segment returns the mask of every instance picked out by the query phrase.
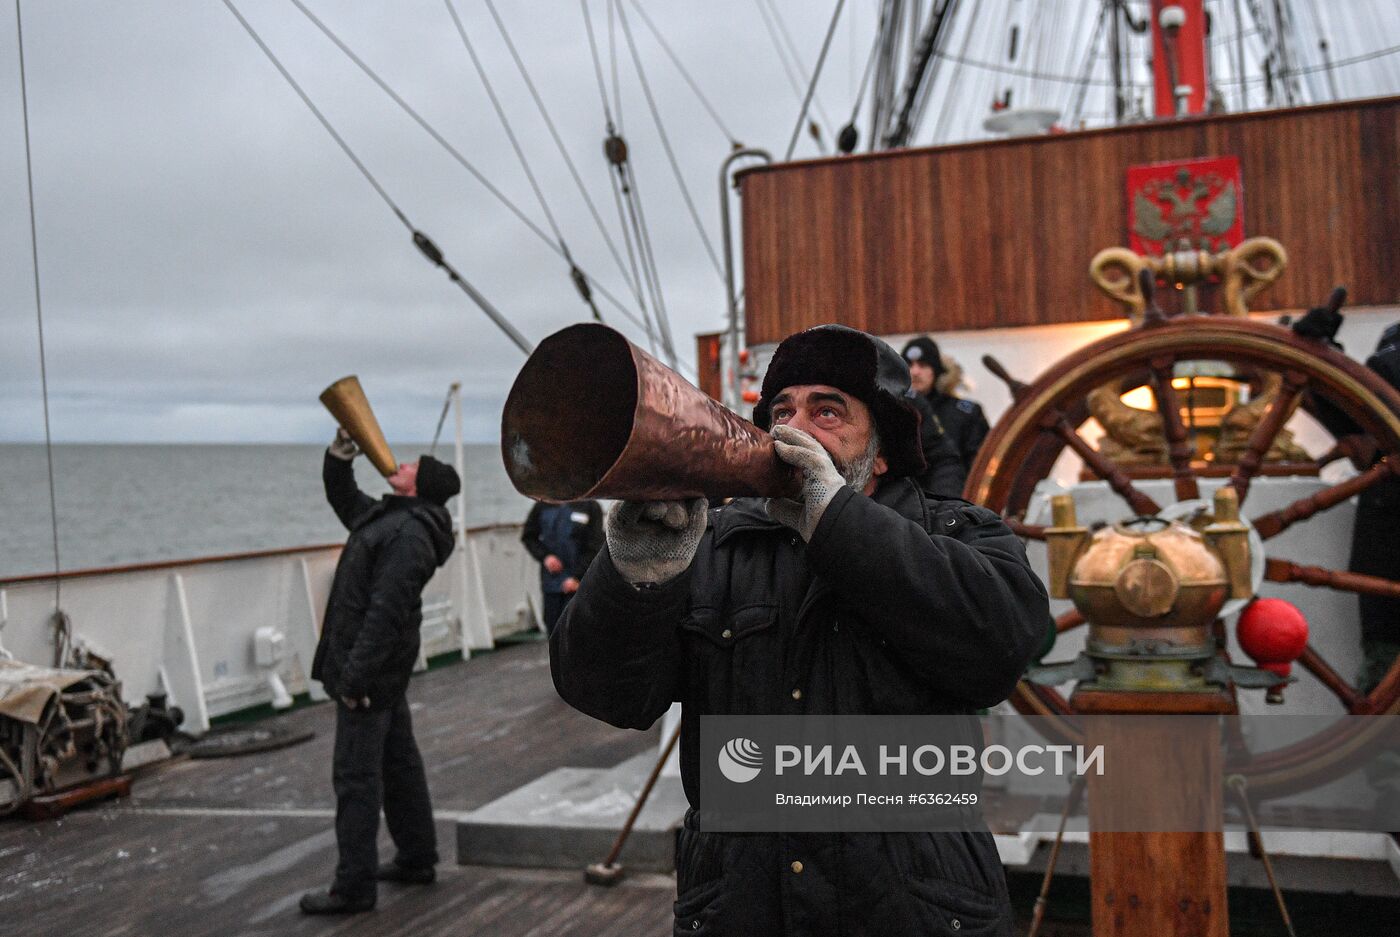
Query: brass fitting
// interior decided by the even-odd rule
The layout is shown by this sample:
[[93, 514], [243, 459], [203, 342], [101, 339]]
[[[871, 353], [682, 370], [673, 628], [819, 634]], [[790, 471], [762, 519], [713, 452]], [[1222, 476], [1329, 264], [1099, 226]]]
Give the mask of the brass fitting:
[[1047, 586], [1050, 597], [1060, 599], [1069, 598], [1068, 581], [1076, 559], [1087, 537], [1087, 528], [1078, 525], [1073, 497], [1068, 494], [1051, 496], [1052, 526], [1046, 528], [1045, 533], [1048, 555], [1048, 579]]
[[1253, 594], [1251, 575], [1251, 559], [1247, 525], [1240, 520], [1238, 494], [1234, 487], [1228, 484], [1216, 489], [1214, 496], [1214, 521], [1202, 532], [1224, 562], [1229, 586], [1231, 599], [1250, 598]]

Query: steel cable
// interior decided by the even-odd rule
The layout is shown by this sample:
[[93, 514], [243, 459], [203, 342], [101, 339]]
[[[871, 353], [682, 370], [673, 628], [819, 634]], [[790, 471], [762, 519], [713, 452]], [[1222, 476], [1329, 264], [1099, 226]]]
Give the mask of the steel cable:
[[445, 271], [451, 281], [457, 284], [507, 336], [519, 348], [528, 356], [534, 346], [473, 286], [456, 271], [433, 242], [415, 227], [321, 112], [251, 25], [241, 14], [230, 0], [223, 0], [224, 4], [330, 134], [344, 152], [389, 206], [396, 216], [412, 234], [413, 242], [428, 260]]
[[838, 0], [834, 11], [815, 66], [802, 107], [784, 156], [784, 161], [790, 160], [804, 123], [834, 35], [846, 0]]
[[675, 66], [683, 79], [695, 94], [704, 108], [733, 148], [741, 148], [741, 144], [734, 133], [726, 126], [716, 109], [709, 100], [646, 12], [639, 0], [632, 0], [632, 5], [666, 54]]
[[[32, 167], [31, 136], [27, 103], [27, 91], [22, 24], [21, 0], [15, 0], [16, 28], [26, 166], [26, 175], [37, 328], [49, 501], [54, 563], [54, 616], [61, 616], [61, 571], [53, 450], [50, 416], [46, 354], [42, 308], [41, 283], [37, 242], [37, 229]], [[21, 783], [16, 775], [16, 787]]]
[[[366, 63], [361, 59], [299, 0], [290, 0], [294, 5], [407, 115], [464, 168], [494, 197], [555, 253], [567, 260], [557, 243], [502, 192], [495, 186], [458, 150], [399, 95]], [[642, 321], [615, 296], [589, 275], [591, 285], [626, 317], [639, 327], [644, 327]], [[231, 0], [222, 0], [227, 7]]]
[[682, 197], [706, 251], [717, 274], [723, 283], [724, 277], [723, 270], [713, 245], [705, 229], [695, 204], [686, 184], [663, 123], [647, 78], [625, 13], [619, 7], [619, 21], [638, 75], [648, 107]]
[[492, 0], [483, 0], [490, 13], [525, 84], [598, 229], [607, 247], [624, 278], [628, 275], [619, 252], [607, 229], [595, 204], [587, 189], [537, 88], [530, 76], [528, 70]]

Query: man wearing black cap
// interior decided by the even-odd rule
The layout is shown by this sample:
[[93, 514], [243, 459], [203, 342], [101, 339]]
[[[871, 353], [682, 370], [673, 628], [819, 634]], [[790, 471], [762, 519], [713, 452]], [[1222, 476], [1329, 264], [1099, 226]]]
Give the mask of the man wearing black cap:
[[[330, 889], [305, 894], [299, 906], [307, 914], [355, 913], [375, 907], [377, 880], [427, 884], [434, 880], [437, 855], [432, 809], [422, 760], [414, 739], [406, 690], [420, 648], [421, 590], [453, 549], [453, 530], [445, 503], [461, 490], [456, 470], [428, 455], [402, 465], [387, 479], [394, 494], [376, 500], [358, 490], [351, 462], [360, 450], [342, 428], [324, 457], [323, 476], [327, 500], [350, 534], [337, 566], [311, 673], [336, 701], [337, 717], [332, 773], [337, 802], [335, 828], [340, 857]], [[379, 866], [376, 843], [381, 806], [397, 852], [395, 860]]]
[[965, 473], [970, 470], [979, 450], [989, 431], [989, 425], [980, 405], [973, 401], [957, 397], [938, 388], [939, 381], [947, 372], [937, 344], [925, 335], [908, 341], [904, 348], [902, 354], [909, 367], [912, 390], [926, 400], [958, 450]]
[[923, 469], [918, 416], [908, 396], [909, 373], [903, 359], [882, 341], [843, 326], [823, 326], [790, 336], [777, 349], [765, 375], [753, 422], [772, 433], [779, 457], [797, 469], [802, 487], [794, 500], [741, 498], [713, 511], [704, 502], [620, 502], [606, 516], [604, 546], [551, 638], [552, 673], [561, 696], [581, 711], [620, 727], [646, 729], [676, 700], [683, 703], [680, 770], [690, 807], [677, 844], [676, 933], [778, 935], [1011, 933], [1010, 898], [990, 833], [720, 833], [699, 829], [700, 717], [708, 715], [876, 715], [967, 714], [1005, 699], [1041, 641], [1049, 614], [1045, 589], [1031, 570], [1021, 543], [992, 512], [955, 499], [929, 498], [911, 478]]

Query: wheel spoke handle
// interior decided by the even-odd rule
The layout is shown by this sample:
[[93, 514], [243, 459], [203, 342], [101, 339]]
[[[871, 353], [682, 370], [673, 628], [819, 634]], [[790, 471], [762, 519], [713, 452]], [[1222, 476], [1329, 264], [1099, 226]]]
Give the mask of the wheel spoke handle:
[[991, 373], [1006, 384], [1014, 401], [1020, 401], [1030, 389], [1029, 385], [1012, 377], [1002, 364], [990, 354], [985, 354], [981, 359], [984, 366]]
[[1349, 713], [1356, 714], [1364, 711], [1366, 697], [1348, 684], [1317, 652], [1310, 643], [1297, 660], [1325, 686], [1335, 694], [1346, 707]]
[[1271, 557], [1266, 560], [1265, 580], [1278, 583], [1301, 582], [1308, 585], [1367, 595], [1400, 599], [1400, 582], [1379, 577], [1298, 564], [1285, 559]]
[[1027, 524], [1016, 518], [1007, 518], [1003, 521], [1016, 536], [1026, 539], [1045, 541], [1045, 526]]
[[1114, 463], [1091, 446], [1069, 423], [1061, 411], [1053, 410], [1047, 415], [1042, 427], [1059, 436], [1085, 463], [1093, 473], [1108, 483], [1111, 489], [1124, 498], [1137, 515], [1154, 516], [1160, 513], [1161, 508], [1152, 498], [1134, 486], [1128, 476]]
[[1266, 540], [1277, 535], [1295, 523], [1304, 520], [1347, 500], [1382, 480], [1396, 473], [1395, 463], [1387, 458], [1366, 471], [1338, 484], [1298, 500], [1281, 509], [1261, 516], [1251, 522], [1262, 538]]
[[1257, 473], [1280, 431], [1294, 411], [1308, 380], [1304, 373], [1289, 370], [1283, 374], [1284, 384], [1279, 394], [1250, 435], [1246, 449], [1228, 482], [1236, 488], [1241, 506], [1247, 497], [1251, 480]]
[[1085, 624], [1086, 620], [1082, 614], [1076, 609], [1072, 609], [1055, 618], [1056, 634], [1060, 634]]
[[1168, 356], [1151, 361], [1157, 407], [1163, 426], [1163, 432], [1169, 446], [1169, 456], [1173, 472], [1176, 497], [1178, 501], [1193, 500], [1199, 497], [1198, 485], [1190, 464], [1191, 450], [1187, 442], [1187, 430], [1182, 421], [1179, 403], [1172, 381], [1174, 360]]

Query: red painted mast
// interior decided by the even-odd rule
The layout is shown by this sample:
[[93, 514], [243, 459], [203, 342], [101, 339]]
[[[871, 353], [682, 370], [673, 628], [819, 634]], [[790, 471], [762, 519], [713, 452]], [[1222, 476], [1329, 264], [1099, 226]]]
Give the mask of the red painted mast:
[[1206, 65], [1206, 23], [1202, 0], [1152, 0], [1153, 60], [1155, 95], [1154, 113], [1158, 118], [1205, 113], [1207, 98]]

